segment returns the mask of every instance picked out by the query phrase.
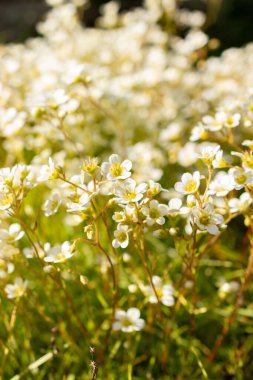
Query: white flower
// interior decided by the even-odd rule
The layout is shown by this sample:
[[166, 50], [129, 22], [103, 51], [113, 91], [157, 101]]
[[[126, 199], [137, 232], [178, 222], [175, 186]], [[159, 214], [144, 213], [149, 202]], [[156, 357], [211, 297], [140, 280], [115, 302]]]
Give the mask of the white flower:
[[228, 173], [231, 175], [232, 175], [234, 182], [234, 188], [237, 190], [239, 190], [243, 188], [248, 184], [252, 183], [253, 180], [252, 171], [241, 169], [243, 168], [231, 168]]
[[105, 162], [101, 164], [101, 169], [104, 175], [105, 174], [107, 179], [110, 180], [114, 180], [125, 179], [131, 176], [131, 172], [130, 171], [132, 167], [132, 164], [130, 160], [126, 160], [122, 162], [120, 160], [119, 156], [116, 154], [112, 154], [109, 158], [109, 162]]
[[188, 167], [195, 163], [197, 161], [198, 157], [198, 155], [196, 151], [196, 144], [191, 142], [188, 142], [180, 149], [178, 153], [177, 160], [180, 165], [184, 167]]
[[0, 192], [0, 210], [2, 210], [3, 211], [8, 209], [11, 208], [12, 205], [14, 200], [13, 195], [10, 193]]
[[44, 261], [46, 262], [55, 263], [59, 263], [64, 262], [70, 258], [74, 255], [74, 245], [67, 241], [66, 241], [61, 245], [57, 245], [51, 248], [46, 252], [46, 256], [44, 257]]
[[144, 320], [140, 318], [140, 313], [139, 309], [135, 308], [131, 308], [126, 311], [122, 310], [117, 310], [115, 314], [115, 321], [113, 324], [113, 330], [120, 330], [124, 332], [129, 333], [142, 330], [145, 325], [145, 321]]
[[115, 194], [118, 198], [115, 200], [119, 203], [126, 204], [132, 202], [136, 202], [140, 201], [143, 197], [143, 192], [144, 194], [147, 190], [147, 184], [143, 183], [140, 184], [136, 186], [136, 182], [132, 179], [128, 179], [118, 184], [115, 189]]
[[212, 164], [213, 160], [214, 160], [216, 155], [220, 149], [220, 146], [218, 145], [210, 145], [203, 148], [199, 157], [205, 164], [210, 165]]
[[221, 150], [219, 150], [216, 155], [213, 161], [212, 160], [212, 165], [214, 169], [223, 168], [227, 166], [228, 166], [228, 164], [225, 160], [223, 156], [223, 151]]
[[234, 182], [233, 177], [229, 174], [225, 172], [221, 171], [215, 176], [214, 180], [210, 183], [209, 187], [208, 194], [212, 195], [216, 195], [218, 197], [222, 197], [227, 195], [230, 191], [234, 189]]
[[223, 112], [217, 112], [214, 117], [208, 115], [203, 117], [203, 119], [202, 120], [205, 125], [205, 128], [210, 131], [213, 132], [220, 131], [222, 128], [226, 119], [226, 114]]
[[7, 284], [4, 289], [6, 293], [8, 298], [11, 299], [18, 298], [22, 297], [25, 293], [28, 285], [28, 280], [25, 281], [21, 278], [19, 277], [15, 279], [14, 284]]
[[229, 294], [235, 292], [239, 289], [240, 286], [238, 282], [236, 281], [227, 282], [225, 281], [221, 281], [219, 285], [219, 289], [218, 292], [219, 297], [224, 298]]
[[144, 288], [144, 292], [147, 296], [150, 303], [156, 303], [158, 302], [157, 297], [157, 295], [160, 301], [160, 302], [166, 306], [170, 306], [174, 305], [174, 300], [173, 293], [174, 295], [174, 290], [173, 286], [168, 284], [164, 285], [163, 286], [162, 279], [158, 276], [152, 276], [152, 281], [156, 291], [156, 295], [155, 293], [152, 286], [145, 286]]
[[24, 231], [21, 230], [21, 226], [17, 223], [13, 223], [15, 224], [11, 224], [8, 230], [2, 229], [0, 229], [0, 241], [2, 241], [8, 243], [20, 240], [24, 235]]
[[83, 193], [80, 197], [78, 202], [67, 202], [67, 212], [80, 212], [86, 209], [87, 209], [90, 204], [90, 197], [87, 193]]
[[239, 200], [238, 198], [234, 198], [230, 199], [228, 203], [230, 210], [231, 213], [241, 212], [242, 213], [246, 212], [252, 203], [252, 199], [249, 193], [245, 192], [240, 195]]
[[122, 247], [120, 248], [125, 248], [128, 246], [129, 242], [128, 230], [128, 226], [124, 225], [118, 225], [117, 229], [114, 233], [114, 235], [115, 239], [112, 242], [113, 247], [115, 248]]
[[160, 193], [161, 189], [161, 185], [159, 183], [152, 181], [154, 180], [149, 180], [148, 182], [148, 186], [147, 195], [148, 197], [152, 197], [155, 196]]
[[184, 194], [193, 194], [197, 192], [200, 185], [200, 175], [199, 171], [195, 171], [193, 174], [193, 175], [189, 173], [184, 173], [181, 178], [181, 182], [177, 182], [174, 187], [177, 192]]
[[46, 216], [48, 217], [57, 213], [58, 209], [62, 202], [59, 194], [55, 193], [54, 192], [46, 201], [43, 206], [43, 210]]
[[191, 130], [191, 132], [190, 141], [194, 142], [199, 140], [204, 139], [207, 137], [207, 133], [203, 125], [201, 124], [196, 126]]
[[160, 225], [162, 225], [165, 223], [165, 219], [164, 216], [168, 214], [168, 208], [167, 206], [163, 204], [159, 204], [159, 202], [155, 200], [151, 200], [149, 203], [149, 207], [143, 207], [142, 209], [142, 213], [146, 216], [146, 220], [147, 224], [151, 226], [152, 225], [156, 223]]
[[39, 175], [37, 179], [39, 182], [43, 182], [52, 179], [56, 179], [58, 176], [58, 172], [52, 159], [53, 158], [49, 158], [48, 163], [48, 165], [43, 165], [40, 170]]
[[227, 115], [225, 120], [224, 125], [228, 128], [234, 128], [238, 126], [240, 124], [241, 116], [239, 113], [234, 113], [236, 114]]
[[[188, 207], [182, 207], [182, 200], [178, 198], [172, 198], [169, 202], [168, 207], [169, 205], [168, 209], [169, 215], [185, 214], [188, 213]], [[194, 198], [195, 200], [195, 197]]]
[[112, 218], [115, 222], [119, 223], [126, 222], [124, 223], [130, 222], [137, 223], [138, 221], [138, 217], [136, 208], [132, 205], [129, 205], [129, 204], [125, 206], [124, 211], [119, 211], [115, 212]]
[[192, 211], [194, 224], [195, 223], [201, 231], [206, 231], [213, 235], [215, 235], [219, 232], [219, 228], [216, 226], [219, 226], [223, 224], [224, 220], [223, 216], [215, 212], [213, 207], [210, 203], [206, 203], [203, 208], [196, 206], [195, 206]]

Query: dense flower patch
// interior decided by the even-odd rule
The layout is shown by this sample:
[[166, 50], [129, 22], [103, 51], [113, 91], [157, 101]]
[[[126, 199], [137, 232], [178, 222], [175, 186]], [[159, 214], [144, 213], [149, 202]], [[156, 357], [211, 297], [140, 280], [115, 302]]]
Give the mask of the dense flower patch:
[[201, 30], [206, 18], [202, 13], [177, 9], [174, 0], [146, 0], [143, 8], [122, 14], [118, 14], [118, 5], [112, 1], [104, 7], [96, 28], [91, 29], [81, 26], [78, 16], [85, 6], [84, 1], [47, 0], [52, 7], [45, 20], [37, 26], [42, 37], [18, 44], [0, 46], [0, 142], [1, 146], [0, 193], [0, 274], [1, 300], [0, 354], [2, 379], [134, 379], [252, 379], [252, 322], [253, 314], [251, 274], [253, 263], [253, 78], [252, 73], [253, 45], [226, 51], [219, 57], [209, 57], [209, 52], [216, 43]]

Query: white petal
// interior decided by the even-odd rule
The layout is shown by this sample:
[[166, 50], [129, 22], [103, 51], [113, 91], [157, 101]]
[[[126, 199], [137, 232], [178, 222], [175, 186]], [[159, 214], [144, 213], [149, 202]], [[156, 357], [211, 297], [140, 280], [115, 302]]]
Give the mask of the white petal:
[[133, 319], [138, 319], [140, 316], [140, 310], [136, 308], [131, 308], [127, 310], [127, 316]]
[[128, 171], [130, 171], [132, 167], [132, 162], [129, 160], [125, 160], [122, 162], [122, 166]]
[[109, 157], [109, 161], [112, 165], [112, 163], [117, 163], [115, 162], [119, 163], [120, 161], [119, 156], [117, 154], [113, 154]]
[[219, 232], [219, 230], [217, 226], [213, 224], [211, 224], [207, 226], [207, 230], [210, 234], [215, 235]]

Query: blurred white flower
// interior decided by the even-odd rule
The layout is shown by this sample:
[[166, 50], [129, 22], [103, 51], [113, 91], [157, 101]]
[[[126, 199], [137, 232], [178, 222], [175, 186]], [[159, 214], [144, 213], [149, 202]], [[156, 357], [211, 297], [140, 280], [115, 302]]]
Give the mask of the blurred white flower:
[[28, 285], [28, 281], [26, 279], [25, 281], [21, 278], [19, 277], [14, 280], [14, 284], [7, 284], [4, 289], [6, 293], [8, 298], [11, 299], [18, 298], [22, 297], [25, 293]]
[[21, 226], [17, 223], [13, 223], [15, 224], [11, 224], [8, 230], [4, 229], [0, 229], [0, 241], [2, 241], [8, 243], [9, 243], [20, 240], [24, 235], [24, 231], [21, 230]]
[[56, 245], [53, 247], [48, 249], [44, 258], [45, 263], [46, 262], [53, 263], [60, 263], [64, 262], [73, 256], [75, 247], [74, 245], [67, 241], [66, 241], [61, 245]]
[[48, 217], [57, 213], [58, 209], [62, 202], [60, 195], [57, 193], [53, 193], [46, 201], [43, 206], [43, 210], [46, 216]]
[[119, 224], [116, 231], [115, 230], [114, 235], [115, 239], [112, 242], [113, 247], [115, 248], [122, 247], [120, 248], [125, 248], [128, 246], [129, 242], [128, 230], [128, 226]]
[[115, 321], [113, 324], [113, 330], [120, 330], [124, 332], [129, 333], [142, 330], [143, 329], [145, 325], [145, 321], [144, 320], [140, 318], [140, 313], [139, 309], [135, 308], [131, 308], [126, 311], [122, 310], [117, 310], [115, 314]]
[[174, 289], [172, 285], [168, 284], [163, 285], [162, 279], [158, 276], [154, 276], [153, 275], [152, 280], [156, 293], [154, 291], [153, 287], [150, 285], [144, 287], [143, 290], [147, 297], [148, 297], [148, 301], [151, 303], [158, 303], [157, 296], [161, 303], [165, 305], [166, 306], [171, 306], [175, 304], [173, 293], [174, 295]]

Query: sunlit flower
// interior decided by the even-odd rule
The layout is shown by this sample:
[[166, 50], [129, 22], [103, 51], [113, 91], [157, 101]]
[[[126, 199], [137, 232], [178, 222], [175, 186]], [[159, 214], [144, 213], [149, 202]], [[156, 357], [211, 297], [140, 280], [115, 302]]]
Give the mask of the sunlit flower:
[[8, 230], [4, 229], [0, 229], [0, 241], [2, 241], [8, 243], [20, 240], [24, 235], [24, 231], [21, 230], [21, 226], [17, 223], [13, 223], [15, 224], [11, 224]]
[[28, 281], [23, 279], [19, 277], [14, 280], [14, 284], [7, 284], [4, 289], [6, 293], [8, 298], [11, 299], [18, 298], [22, 297], [25, 293], [28, 285]]
[[171, 306], [175, 303], [173, 295], [174, 293], [174, 289], [172, 285], [168, 284], [163, 285], [162, 279], [158, 276], [153, 276], [152, 279], [153, 284], [155, 289], [155, 292], [151, 285], [145, 286], [143, 290], [145, 291], [143, 292], [147, 295], [149, 303], [157, 303], [159, 298], [160, 302], [166, 306]]
[[117, 310], [115, 314], [115, 321], [113, 324], [113, 330], [120, 330], [124, 332], [129, 333], [142, 330], [143, 329], [145, 325], [145, 321], [144, 320], [140, 318], [140, 313], [139, 309], [135, 308], [131, 308], [126, 311], [122, 310]]
[[131, 172], [130, 171], [132, 167], [132, 164], [130, 160], [126, 160], [122, 162], [117, 154], [112, 154], [109, 158], [109, 162], [103, 162], [101, 166], [101, 169], [104, 175], [106, 175], [106, 178], [110, 180], [114, 180], [125, 179], [131, 176]]
[[151, 200], [149, 203], [148, 207], [143, 207], [142, 210], [143, 215], [145, 215], [147, 224], [150, 226], [156, 223], [160, 225], [162, 225], [166, 222], [164, 216], [168, 214], [168, 208], [167, 206], [163, 204], [159, 204], [159, 202], [155, 200]]
[[73, 256], [75, 247], [74, 245], [67, 241], [66, 241], [61, 245], [56, 245], [48, 250], [44, 259], [45, 262], [54, 263], [60, 263], [64, 262]]
[[206, 231], [213, 235], [216, 235], [219, 231], [219, 226], [223, 225], [224, 220], [223, 216], [215, 212], [214, 208], [210, 203], [206, 203], [203, 208], [196, 206], [192, 209], [192, 213], [194, 222], [201, 231]]
[[112, 242], [113, 247], [115, 248], [122, 247], [120, 248], [125, 248], [127, 247], [129, 243], [128, 226], [124, 225], [118, 225], [117, 229], [114, 233], [114, 235], [115, 239]]
[[116, 186], [115, 191], [115, 195], [117, 196], [116, 201], [119, 203], [126, 204], [132, 202], [136, 202], [140, 201], [143, 197], [143, 195], [146, 191], [148, 186], [144, 183], [137, 185], [136, 186], [136, 182], [132, 179], [128, 179]]
[[41, 167], [39, 175], [37, 179], [39, 182], [43, 182], [52, 179], [56, 179], [58, 176], [58, 172], [52, 159], [53, 158], [49, 158], [48, 163], [48, 165], [44, 165]]
[[189, 173], [185, 173], [182, 175], [181, 182], [177, 182], [175, 185], [175, 190], [180, 193], [185, 194], [193, 194], [197, 192], [200, 185], [200, 172], [196, 171], [193, 174], [193, 175]]
[[60, 195], [57, 193], [53, 193], [46, 201], [44, 204], [43, 208], [44, 212], [47, 217], [52, 215], [56, 214], [62, 202]]
[[230, 191], [234, 189], [235, 185], [234, 184], [233, 176], [225, 172], [221, 171], [222, 172], [217, 173], [213, 181], [210, 182], [208, 193], [211, 195], [215, 195], [219, 197], [222, 197], [227, 195]]
[[230, 210], [231, 213], [241, 212], [242, 213], [246, 212], [252, 203], [252, 199], [249, 193], [245, 192], [241, 194], [239, 198], [233, 198], [228, 201], [228, 203]]

